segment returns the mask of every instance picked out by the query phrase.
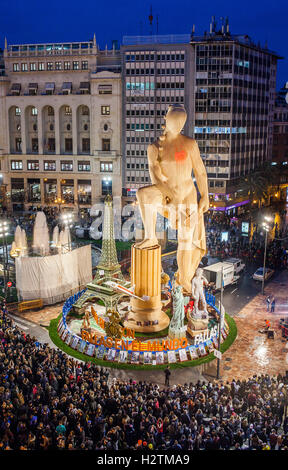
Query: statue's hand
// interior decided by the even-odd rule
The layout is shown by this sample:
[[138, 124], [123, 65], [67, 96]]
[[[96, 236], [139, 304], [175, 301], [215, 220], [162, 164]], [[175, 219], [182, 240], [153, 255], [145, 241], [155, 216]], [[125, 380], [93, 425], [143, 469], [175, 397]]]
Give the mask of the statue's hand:
[[199, 212], [203, 212], [204, 213], [208, 211], [209, 207], [209, 202], [208, 198], [204, 197], [202, 197], [199, 202], [198, 210]]

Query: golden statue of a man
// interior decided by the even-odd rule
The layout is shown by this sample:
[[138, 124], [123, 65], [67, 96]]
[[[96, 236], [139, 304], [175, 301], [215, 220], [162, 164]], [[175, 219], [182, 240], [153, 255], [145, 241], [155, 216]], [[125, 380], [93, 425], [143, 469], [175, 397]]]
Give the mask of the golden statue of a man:
[[[176, 278], [179, 285], [183, 286], [186, 292], [191, 293], [191, 282], [200, 261], [206, 251], [206, 243], [203, 214], [209, 209], [209, 203], [207, 173], [201, 158], [198, 146], [195, 140], [180, 133], [187, 119], [187, 114], [183, 106], [177, 105], [170, 106], [165, 118], [166, 122], [165, 129], [162, 136], [147, 148], [149, 168], [152, 185], [141, 188], [137, 191], [137, 197], [144, 226], [145, 234], [144, 240], [135, 245], [139, 248], [148, 248], [158, 244], [156, 233], [156, 224], [157, 212], [170, 219], [171, 227], [177, 229], [178, 246], [177, 255], [178, 270]], [[199, 204], [197, 200], [197, 193], [192, 176], [192, 171], [195, 177], [200, 196]]]

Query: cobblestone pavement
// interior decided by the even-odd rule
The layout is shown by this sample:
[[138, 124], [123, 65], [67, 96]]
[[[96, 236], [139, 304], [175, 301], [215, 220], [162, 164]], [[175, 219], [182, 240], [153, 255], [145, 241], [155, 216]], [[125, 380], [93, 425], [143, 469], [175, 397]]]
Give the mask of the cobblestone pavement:
[[[247, 379], [255, 374], [266, 373], [273, 375], [280, 373], [284, 373], [288, 368], [288, 349], [285, 348], [286, 340], [282, 338], [281, 331], [278, 326], [279, 319], [288, 315], [288, 272], [284, 271], [275, 280], [271, 280], [265, 287], [265, 295], [259, 294], [242, 309], [234, 318], [236, 322], [238, 330], [238, 335], [231, 348], [224, 353], [221, 368], [221, 376], [223, 380], [240, 379]], [[259, 332], [264, 328], [266, 319], [269, 319], [272, 327], [276, 334], [275, 339], [268, 339], [266, 335]], [[267, 312], [265, 299], [269, 294], [274, 295], [276, 302], [275, 313]]]

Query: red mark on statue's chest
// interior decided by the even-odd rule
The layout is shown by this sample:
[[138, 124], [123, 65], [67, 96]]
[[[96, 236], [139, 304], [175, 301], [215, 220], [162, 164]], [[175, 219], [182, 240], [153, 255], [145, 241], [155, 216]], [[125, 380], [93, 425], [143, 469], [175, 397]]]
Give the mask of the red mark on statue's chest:
[[175, 161], [177, 162], [181, 162], [186, 160], [187, 154], [185, 150], [180, 150], [182, 151], [175, 151], [174, 158], [175, 156]]

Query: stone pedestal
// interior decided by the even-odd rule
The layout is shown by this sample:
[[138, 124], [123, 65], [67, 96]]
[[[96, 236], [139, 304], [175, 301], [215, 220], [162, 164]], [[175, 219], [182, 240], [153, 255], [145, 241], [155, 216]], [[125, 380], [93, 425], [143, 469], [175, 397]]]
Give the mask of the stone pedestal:
[[188, 318], [187, 333], [193, 338], [198, 335], [202, 333], [203, 334], [206, 330], [207, 332], [208, 324], [208, 319], [194, 319], [189, 316]]
[[124, 325], [126, 328], [130, 328], [138, 332], [156, 332], [165, 329], [169, 324], [169, 317], [162, 311], [161, 292], [161, 247], [158, 245], [150, 248], [139, 249], [133, 246], [131, 255], [131, 285], [135, 287], [134, 294], [140, 297], [145, 296], [149, 296], [149, 300], [143, 301], [132, 297], [130, 302], [131, 304], [131, 310], [129, 313], [128, 318]]
[[181, 328], [176, 331], [172, 329], [169, 328], [168, 335], [169, 338], [172, 339], [179, 339], [184, 337], [185, 339], [186, 335], [186, 327], [182, 327], [184, 328]]

